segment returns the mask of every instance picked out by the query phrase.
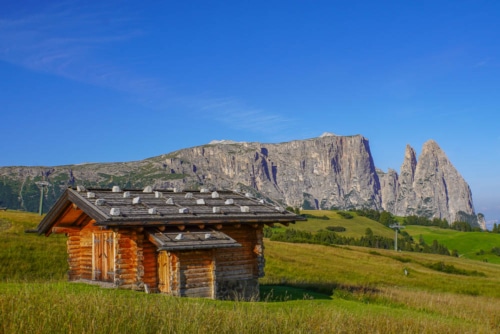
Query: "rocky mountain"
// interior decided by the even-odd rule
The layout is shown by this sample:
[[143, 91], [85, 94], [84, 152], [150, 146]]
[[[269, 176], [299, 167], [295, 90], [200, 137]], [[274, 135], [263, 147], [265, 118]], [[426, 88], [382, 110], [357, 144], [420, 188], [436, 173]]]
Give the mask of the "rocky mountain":
[[446, 219], [451, 223], [455, 221], [466, 221], [477, 225], [477, 218], [474, 211], [471, 189], [434, 140], [430, 140], [423, 144], [422, 151], [418, 159], [413, 148], [407, 145], [404, 160], [398, 176], [394, 171], [390, 171], [386, 174], [379, 172], [379, 176], [382, 181], [383, 202], [382, 206], [386, 210], [396, 215], [404, 216], [413, 215]]
[[90, 164], [49, 167], [0, 167], [0, 206], [31, 211], [38, 211], [40, 192], [36, 182], [46, 180], [51, 185], [44, 189], [44, 212], [48, 209], [66, 187], [79, 184], [89, 187], [108, 187], [119, 184], [122, 188], [136, 188], [150, 185], [159, 189], [171, 188], [194, 189], [204, 186], [220, 189], [236, 189], [289, 206], [311, 209], [332, 209], [369, 208], [388, 211], [397, 215], [417, 215], [444, 218], [451, 222], [459, 220], [477, 224], [470, 188], [436, 143], [431, 140], [425, 143], [418, 161], [414, 149], [407, 146], [400, 174], [391, 169], [386, 173], [376, 168], [371, 154], [368, 140], [361, 135], [349, 136], [338, 136], [326, 133], [321, 137], [275, 144], [218, 141], [205, 145], [183, 149], [167, 154], [139, 161], [122, 163]]

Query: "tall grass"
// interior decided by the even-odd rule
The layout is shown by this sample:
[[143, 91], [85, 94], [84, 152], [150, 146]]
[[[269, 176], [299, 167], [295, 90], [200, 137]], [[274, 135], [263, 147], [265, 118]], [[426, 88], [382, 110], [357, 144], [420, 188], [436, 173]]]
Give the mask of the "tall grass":
[[[39, 284], [4, 284], [0, 295], [1, 331], [5, 333], [479, 333], [495, 333], [500, 319], [492, 313], [483, 313], [479, 319], [468, 316], [466, 311], [450, 312], [450, 308], [456, 311], [456, 302], [445, 295], [431, 295], [430, 303], [420, 304], [414, 301], [415, 306], [409, 304], [361, 302], [357, 300], [335, 299], [331, 301], [313, 300], [297, 300], [285, 302], [227, 302], [197, 299], [167, 297], [159, 294], [151, 295], [130, 291], [110, 290], [77, 284], [63, 283]], [[397, 298], [416, 299], [416, 294], [401, 295], [405, 292], [392, 292]], [[481, 310], [491, 307], [484, 298]], [[440, 303], [440, 307], [432, 307], [433, 303]], [[498, 306], [494, 311], [499, 312]], [[470, 306], [479, 306], [475, 303]]]
[[13, 211], [0, 211], [0, 281], [32, 281], [63, 280], [68, 269], [66, 247], [66, 239], [64, 235], [52, 235], [49, 240], [34, 233], [25, 233], [26, 230], [35, 228], [41, 218], [40, 216], [32, 213]]
[[[67, 269], [64, 237], [49, 238], [24, 233], [25, 229], [33, 228], [39, 222], [40, 216], [21, 213], [0, 212], [0, 242], [10, 245], [0, 249], [0, 259], [4, 268], [0, 268], [0, 333], [498, 333], [500, 326], [500, 265], [436, 255], [376, 250], [359, 247], [333, 247], [265, 241], [266, 277], [261, 280], [261, 302], [218, 301], [203, 299], [169, 297], [165, 295], [104, 288], [82, 284], [65, 282], [64, 273]], [[465, 272], [481, 272], [485, 276], [471, 276], [451, 274], [432, 269], [432, 263], [442, 262]]]

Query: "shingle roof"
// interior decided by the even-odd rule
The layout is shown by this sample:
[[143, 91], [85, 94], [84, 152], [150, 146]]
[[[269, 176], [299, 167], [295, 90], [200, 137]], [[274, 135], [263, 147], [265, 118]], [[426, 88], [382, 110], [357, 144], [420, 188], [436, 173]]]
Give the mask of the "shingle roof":
[[154, 190], [149, 187], [143, 190], [122, 190], [117, 187], [110, 189], [86, 189], [80, 186], [76, 189], [68, 188], [40, 223], [38, 227], [38, 233], [46, 233], [65, 213], [70, 204], [75, 205], [99, 225], [111, 227], [116, 226], [154, 226], [182, 224], [255, 223], [292, 223], [298, 220], [305, 220], [304, 218], [282, 208], [254, 198], [249, 194], [245, 194], [229, 191], [209, 191], [204, 189], [197, 191]]
[[163, 233], [159, 231], [148, 231], [148, 238], [154, 245], [158, 247], [158, 251], [163, 250], [183, 250], [206, 249], [218, 248], [241, 247], [241, 245], [227, 235], [222, 232], [213, 230], [195, 231]]

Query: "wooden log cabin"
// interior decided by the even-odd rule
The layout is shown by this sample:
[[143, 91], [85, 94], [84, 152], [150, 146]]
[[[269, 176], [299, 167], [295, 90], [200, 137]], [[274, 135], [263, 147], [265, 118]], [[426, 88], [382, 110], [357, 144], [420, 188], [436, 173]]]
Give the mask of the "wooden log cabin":
[[154, 190], [150, 187], [140, 190], [122, 190], [116, 186], [110, 189], [67, 188], [37, 227], [38, 234], [64, 233], [67, 237], [67, 245], [69, 269], [68, 274], [70, 281], [96, 283], [106, 286], [165, 293], [174, 296], [206, 297], [216, 299], [257, 299], [259, 290], [258, 278], [264, 276], [264, 261], [263, 227], [267, 225], [280, 224], [286, 225], [305, 218], [255, 199], [249, 194], [227, 191], [210, 191], [203, 189], [196, 191]]

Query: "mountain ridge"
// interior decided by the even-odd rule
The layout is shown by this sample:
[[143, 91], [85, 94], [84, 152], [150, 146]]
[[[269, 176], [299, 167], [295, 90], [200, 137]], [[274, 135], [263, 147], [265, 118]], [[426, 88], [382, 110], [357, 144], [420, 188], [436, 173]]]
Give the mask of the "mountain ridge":
[[458, 219], [477, 225], [470, 188], [435, 141], [430, 140], [425, 143], [418, 160], [414, 148], [407, 144], [399, 175], [394, 168], [384, 172], [376, 167], [371, 153], [368, 139], [361, 135], [341, 136], [326, 132], [320, 137], [276, 143], [216, 141], [203, 145], [178, 150], [165, 154], [137, 161], [113, 163], [95, 163], [49, 167], [0, 167], [0, 205], [32, 211], [37, 211], [40, 192], [36, 185], [36, 181], [47, 180], [53, 185], [46, 190], [44, 212], [66, 187], [82, 184], [88, 187], [109, 187], [115, 184], [125, 188], [136, 188], [150, 185], [159, 189], [171, 188], [196, 189], [202, 186], [223, 189], [238, 189], [253, 192], [258, 196], [289, 206], [313, 209], [342, 209], [365, 208], [388, 211], [397, 215], [423, 215], [430, 218], [447, 219], [450, 223]]

